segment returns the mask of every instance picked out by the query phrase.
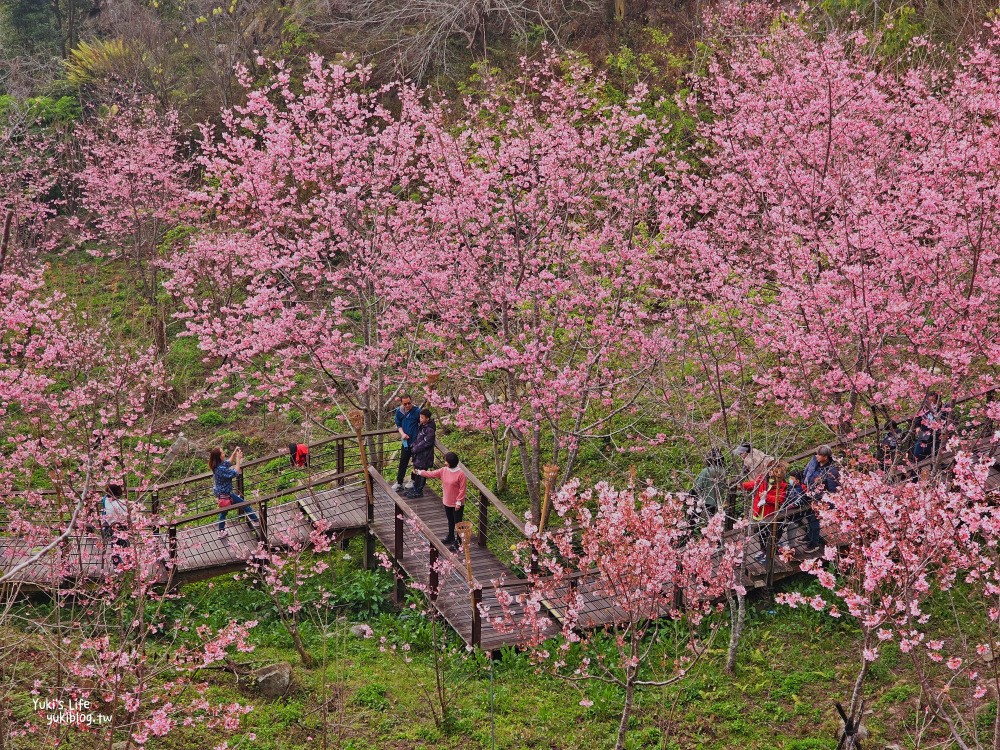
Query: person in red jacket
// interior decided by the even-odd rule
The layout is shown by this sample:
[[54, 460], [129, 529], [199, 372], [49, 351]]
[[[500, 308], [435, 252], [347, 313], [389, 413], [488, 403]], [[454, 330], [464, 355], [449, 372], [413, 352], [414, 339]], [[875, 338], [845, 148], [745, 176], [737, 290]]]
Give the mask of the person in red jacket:
[[[743, 488], [752, 492], [752, 518], [757, 524], [757, 531], [760, 536], [761, 550], [753, 555], [758, 562], [765, 562], [772, 546], [771, 529], [774, 520], [768, 517], [783, 505], [788, 491], [786, 479], [789, 467], [786, 462], [778, 461], [771, 464], [767, 471], [754, 479], [743, 483]], [[782, 531], [782, 524], [778, 523], [773, 545], [778, 545]]]

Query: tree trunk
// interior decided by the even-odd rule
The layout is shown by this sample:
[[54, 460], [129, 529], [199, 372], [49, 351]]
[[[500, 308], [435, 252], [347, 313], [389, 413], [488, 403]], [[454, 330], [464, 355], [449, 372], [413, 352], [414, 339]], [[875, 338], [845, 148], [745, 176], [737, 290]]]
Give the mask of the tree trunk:
[[13, 210], [9, 210], [4, 219], [2, 234], [0, 237], [0, 274], [3, 274], [6, 264], [6, 259], [10, 242], [12, 223], [14, 215]]
[[502, 460], [499, 458], [499, 452], [497, 452], [497, 458], [496, 491], [498, 495], [506, 492], [508, 481], [510, 466], [513, 454], [513, 441], [508, 438], [506, 444]]
[[[862, 665], [855, 682], [848, 716], [852, 721], [856, 721], [859, 717], [863, 684], [865, 680], [869, 666], [869, 662], [862, 656]], [[864, 649], [867, 650], [869, 646], [868, 638], [865, 638]]]
[[294, 620], [284, 619], [285, 625], [292, 638], [296, 650], [305, 668], [310, 669], [315, 668], [315, 659], [308, 653]]
[[626, 692], [624, 705], [618, 732], [615, 750], [624, 750], [625, 746], [625, 740], [630, 716], [634, 701], [635, 679], [635, 675], [628, 675], [626, 679]]
[[993, 750], [1000, 750], [1000, 700], [998, 700], [994, 718], [993, 742], [992, 744]]
[[745, 602], [745, 595], [737, 591], [734, 600], [732, 591], [726, 594], [730, 612], [731, 628], [725, 671], [730, 674], [734, 674], [737, 657], [737, 653], [745, 622], [746, 609]]
[[537, 433], [532, 437], [531, 446], [526, 445], [522, 440], [519, 445], [519, 452], [527, 490], [529, 495], [532, 523], [538, 525], [540, 518], [541, 504], [539, 459], [540, 443]]

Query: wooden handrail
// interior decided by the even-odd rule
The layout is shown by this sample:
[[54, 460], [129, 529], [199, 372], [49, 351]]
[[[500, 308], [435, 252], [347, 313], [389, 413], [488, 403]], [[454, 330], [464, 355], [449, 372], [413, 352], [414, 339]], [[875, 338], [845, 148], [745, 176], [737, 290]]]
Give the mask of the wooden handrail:
[[[460, 572], [464, 571], [464, 564], [443, 543], [438, 540], [436, 535], [417, 514], [403, 498], [393, 491], [391, 487], [374, 466], [369, 466], [369, 472], [373, 481], [399, 508], [403, 513], [426, 538], [431, 545], [436, 549], [439, 555], [450, 561], [453, 566]], [[473, 576], [473, 580], [468, 582], [472, 586], [480, 586]]]
[[267, 503], [299, 492], [303, 490], [326, 484], [340, 479], [364, 474], [364, 470], [360, 468], [323, 477], [276, 492], [261, 498], [256, 498], [237, 504], [232, 505], [170, 521], [163, 525], [169, 526], [176, 526], [218, 515], [220, 511], [235, 509], [261, 503]]
[[[153, 485], [143, 490], [138, 494], [145, 494], [151, 492], [157, 492], [186, 484], [207, 480], [213, 477], [212, 472], [208, 472], [162, 484]], [[340, 434], [309, 444], [311, 455], [315, 448], [321, 447], [340, 440], [348, 441], [353, 445], [356, 441], [356, 435], [352, 434]], [[262, 465], [280, 458], [288, 458], [288, 452], [284, 451], [268, 455], [242, 464], [242, 468], [250, 468]], [[383, 429], [363, 433], [362, 437], [373, 437], [398, 434], [395, 429]], [[128, 490], [133, 493], [138, 490]]]
[[[524, 522], [520, 519], [481, 482], [460, 460], [459, 465], [469, 482], [479, 491], [484, 495], [487, 499], [523, 536], [527, 536], [524, 527]], [[443, 455], [448, 452], [444, 445], [440, 441], [436, 441], [435, 446], [436, 450]]]
[[[850, 438], [840, 439], [828, 444], [832, 448], [836, 448], [855, 443], [865, 438], [870, 437], [876, 434], [876, 428], [872, 427], [853, 435]], [[979, 398], [997, 390], [996, 388], [989, 388], [984, 390], [964, 397], [954, 401], [954, 407]], [[801, 453], [784, 460], [791, 464], [809, 458], [814, 455], [816, 450], [820, 446], [816, 446], [811, 450]], [[919, 412], [902, 420], [895, 420], [906, 422], [911, 421], [919, 416]]]
[[163, 525], [169, 529], [175, 529], [181, 525], [192, 522], [218, 516], [220, 512], [235, 510], [241, 508], [249, 507], [260, 502], [257, 499], [252, 501], [245, 501], [242, 503], [236, 503], [223, 507], [218, 507], [212, 510], [164, 523]]

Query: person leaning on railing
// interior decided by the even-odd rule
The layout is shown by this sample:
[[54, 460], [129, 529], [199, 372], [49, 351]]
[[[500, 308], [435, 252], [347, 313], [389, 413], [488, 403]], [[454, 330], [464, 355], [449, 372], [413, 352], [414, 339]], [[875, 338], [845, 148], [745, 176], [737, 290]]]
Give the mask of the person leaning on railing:
[[733, 455], [737, 457], [741, 462], [744, 469], [743, 477], [748, 480], [759, 476], [777, 459], [753, 446], [749, 443], [744, 443], [733, 449]]
[[[128, 523], [128, 507], [123, 497], [124, 493], [122, 486], [110, 483], [101, 499], [101, 512], [102, 538], [106, 544], [114, 539], [115, 547], [129, 548]], [[111, 555], [112, 564], [119, 567], [122, 563], [121, 555], [116, 552]]]
[[[783, 461], [776, 461], [769, 465], [764, 473], [754, 479], [743, 482], [742, 488], [752, 492], [752, 515], [760, 541], [760, 550], [754, 556], [757, 562], [764, 563], [771, 552], [772, 544], [777, 545], [780, 541], [783, 529], [782, 524], [775, 524], [771, 516], [784, 504], [788, 487], [786, 480], [788, 465]], [[776, 526], [772, 541], [772, 524]]]

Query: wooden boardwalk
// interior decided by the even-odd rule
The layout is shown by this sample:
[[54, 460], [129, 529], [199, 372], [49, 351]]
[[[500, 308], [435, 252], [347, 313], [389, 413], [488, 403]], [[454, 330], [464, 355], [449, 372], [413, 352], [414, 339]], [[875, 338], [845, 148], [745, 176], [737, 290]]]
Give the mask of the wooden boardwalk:
[[[147, 579], [165, 583], [180, 583], [212, 577], [243, 568], [264, 541], [261, 532], [235, 511], [229, 513], [226, 524], [227, 535], [220, 538], [216, 511], [168, 525], [159, 532], [142, 534], [134, 543], [154, 548], [155, 554], [142, 556], [155, 561], [145, 573]], [[365, 486], [356, 484], [317, 492], [297, 492], [284, 502], [267, 508], [267, 543], [273, 549], [287, 549], [295, 545], [307, 545], [319, 518], [339, 534], [363, 531], [367, 526]], [[73, 536], [45, 557], [20, 571], [10, 583], [39, 587], [55, 587], [67, 579], [97, 580], [106, 575], [117, 574], [111, 557], [119, 548], [105, 542], [98, 533]], [[0, 566], [6, 570], [37, 552], [12, 536], [1, 536], [0, 543]], [[250, 503], [258, 516], [262, 515], [259, 504]]]
[[[375, 519], [372, 528], [399, 568], [416, 588], [426, 593], [442, 616], [466, 642], [489, 651], [523, 642], [523, 636], [515, 632], [504, 632], [495, 628], [490, 617], [481, 617], [479, 606], [496, 616], [501, 613], [495, 583], [511, 578], [511, 571], [490, 549], [487, 533], [480, 535], [473, 518], [474, 534], [468, 549], [469, 562], [464, 545], [454, 551], [442, 544], [447, 532], [447, 521], [441, 498], [426, 486], [423, 498], [407, 499], [394, 492], [381, 475], [372, 469]], [[478, 515], [476, 503], [468, 502], [466, 520], [470, 513]], [[554, 635], [557, 629], [554, 624], [548, 631]], [[472, 576], [470, 581], [468, 572], [470, 565]], [[520, 614], [516, 606], [513, 614]]]
[[[498, 585], [514, 596], [526, 591], [525, 571], [516, 564], [511, 550], [526, 541], [524, 523], [463, 466], [468, 482], [465, 520], [472, 525], [468, 567], [465, 547], [453, 551], [442, 543], [448, 528], [440, 497], [428, 485], [422, 498], [408, 499], [393, 491], [378, 467], [386, 465], [398, 442], [392, 429], [363, 435], [374, 462], [365, 461], [356, 435], [339, 435], [313, 445], [307, 479], [299, 473], [291, 483], [276, 454], [247, 464], [253, 483], [245, 494], [263, 524], [255, 527], [231, 509], [226, 526], [228, 534], [220, 537], [210, 474], [149, 489], [151, 523], [131, 541], [152, 549], [145, 578], [169, 586], [240, 570], [264, 548], [276, 550], [306, 547], [314, 533], [334, 533], [341, 539], [363, 534], [366, 538], [366, 563], [371, 563], [374, 538], [381, 542], [398, 573], [397, 600], [404, 596], [404, 584], [423, 592], [435, 608], [466, 643], [490, 651], [524, 643], [529, 635], [495, 628], [491, 618], [503, 614], [497, 595]], [[73, 581], [95, 581], [120, 574], [111, 560], [116, 548], [105, 543], [98, 532], [76, 533], [6, 583], [6, 589], [54, 589]], [[796, 574], [805, 555], [806, 525], [800, 517], [784, 522], [783, 542], [789, 546], [771, 561], [758, 559], [760, 537], [751, 534], [745, 549], [743, 585], [751, 591]], [[576, 626], [584, 629], [612, 626], [624, 617], [595, 577], [581, 574], [544, 604], [552, 624], [544, 632], [554, 634], [565, 617], [565, 602], [570, 595], [584, 605]], [[39, 552], [9, 533], [0, 535], [0, 573]], [[1000, 447], [984, 439], [981, 451], [1000, 459]], [[848, 540], [834, 538], [831, 528], [820, 528], [828, 545], [837, 546]], [[986, 479], [991, 490], [1000, 487], [1000, 464]], [[950, 458], [943, 453], [936, 462], [946, 464]]]

